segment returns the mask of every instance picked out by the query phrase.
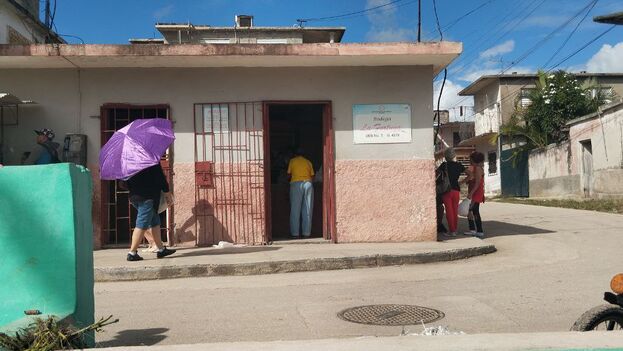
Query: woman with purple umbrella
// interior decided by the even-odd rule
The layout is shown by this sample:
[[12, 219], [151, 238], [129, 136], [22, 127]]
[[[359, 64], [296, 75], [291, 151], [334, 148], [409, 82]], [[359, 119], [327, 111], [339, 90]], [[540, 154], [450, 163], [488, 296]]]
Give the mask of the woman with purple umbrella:
[[172, 201], [168, 183], [160, 164], [160, 159], [175, 138], [170, 121], [163, 119], [140, 119], [133, 122], [113, 134], [109, 141], [104, 145], [100, 153], [100, 178], [109, 180], [118, 179], [126, 180], [130, 196], [130, 202], [137, 210], [137, 218], [135, 227], [132, 234], [132, 243], [127, 257], [127, 261], [139, 261], [143, 259], [137, 252], [139, 246], [147, 231], [151, 231], [157, 250], [157, 258], [163, 258], [176, 252], [165, 247], [160, 238], [160, 219], [158, 211], [161, 196], [163, 192], [169, 206]]

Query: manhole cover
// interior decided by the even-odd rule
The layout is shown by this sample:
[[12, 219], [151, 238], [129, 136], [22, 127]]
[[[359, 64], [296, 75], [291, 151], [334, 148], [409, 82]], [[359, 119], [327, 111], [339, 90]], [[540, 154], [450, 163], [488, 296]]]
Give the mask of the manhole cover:
[[383, 305], [371, 305], [354, 307], [339, 312], [338, 315], [341, 319], [351, 322], [363, 324], [397, 326], [412, 325], [424, 323], [429, 323], [440, 319], [445, 316], [443, 312], [433, 309], [419, 306], [411, 305], [381, 304]]

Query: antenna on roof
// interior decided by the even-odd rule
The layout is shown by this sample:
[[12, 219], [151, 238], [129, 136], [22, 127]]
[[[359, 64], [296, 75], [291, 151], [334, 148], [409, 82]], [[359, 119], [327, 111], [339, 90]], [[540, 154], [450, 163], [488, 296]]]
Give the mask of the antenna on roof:
[[298, 27], [300, 28], [304, 28], [304, 26], [307, 21], [306, 19], [299, 19], [295, 20], [298, 22]]

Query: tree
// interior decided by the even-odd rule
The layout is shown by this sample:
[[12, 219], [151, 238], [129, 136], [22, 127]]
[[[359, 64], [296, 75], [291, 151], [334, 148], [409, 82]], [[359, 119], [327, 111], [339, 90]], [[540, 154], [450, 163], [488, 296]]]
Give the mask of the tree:
[[568, 135], [565, 126], [567, 122], [578, 117], [597, 111], [598, 107], [606, 101], [609, 97], [599, 86], [590, 81], [580, 84], [574, 76], [561, 70], [553, 73], [547, 73], [539, 71], [535, 89], [531, 90], [527, 96], [530, 102], [526, 108], [516, 104], [516, 109], [509, 121], [501, 126], [500, 135], [506, 136], [510, 140], [514, 140], [516, 136], [523, 136], [526, 140], [524, 147], [530, 149], [543, 147], [551, 143], [558, 143], [567, 139]]

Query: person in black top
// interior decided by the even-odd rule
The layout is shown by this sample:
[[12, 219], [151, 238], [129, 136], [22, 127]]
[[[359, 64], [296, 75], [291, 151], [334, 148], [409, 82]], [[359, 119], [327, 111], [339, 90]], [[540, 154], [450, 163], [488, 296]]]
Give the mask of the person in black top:
[[139, 246], [146, 232], [150, 229], [153, 237], [154, 243], [158, 249], [156, 253], [158, 258], [162, 258], [177, 252], [164, 246], [158, 234], [160, 231], [160, 218], [158, 212], [161, 194], [162, 191], [165, 195], [167, 203], [171, 204], [172, 198], [169, 192], [169, 186], [161, 166], [158, 162], [158, 164], [145, 169], [141, 171], [127, 180], [127, 186], [129, 191], [131, 204], [138, 210], [136, 224], [132, 236], [132, 241], [130, 251], [127, 256], [127, 261], [139, 261], [143, 259], [137, 252]]
[[465, 167], [460, 163], [455, 161], [456, 155], [453, 148], [446, 149], [444, 154], [446, 161], [439, 166], [436, 172], [447, 174], [451, 189], [442, 195], [442, 199], [445, 209], [449, 232], [447, 235], [456, 237], [458, 228], [458, 206], [460, 198], [460, 186], [458, 180], [461, 174], [465, 171]]

